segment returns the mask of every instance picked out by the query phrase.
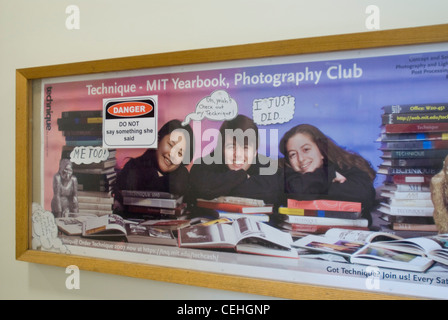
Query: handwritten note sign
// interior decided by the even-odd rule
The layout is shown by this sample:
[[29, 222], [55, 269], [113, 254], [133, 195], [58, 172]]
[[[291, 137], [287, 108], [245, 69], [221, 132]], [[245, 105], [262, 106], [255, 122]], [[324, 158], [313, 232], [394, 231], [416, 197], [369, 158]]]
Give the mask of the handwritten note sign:
[[293, 117], [295, 109], [295, 98], [289, 95], [287, 96], [281, 96], [258, 99], [253, 100], [253, 121], [259, 125], [279, 124], [284, 123], [290, 121]]
[[236, 117], [238, 113], [238, 107], [236, 101], [230, 97], [230, 95], [224, 90], [217, 90], [210, 95], [200, 100], [196, 107], [195, 112], [188, 114], [182, 124], [187, 125], [191, 120], [200, 121], [206, 118], [215, 121], [219, 121], [230, 120]]

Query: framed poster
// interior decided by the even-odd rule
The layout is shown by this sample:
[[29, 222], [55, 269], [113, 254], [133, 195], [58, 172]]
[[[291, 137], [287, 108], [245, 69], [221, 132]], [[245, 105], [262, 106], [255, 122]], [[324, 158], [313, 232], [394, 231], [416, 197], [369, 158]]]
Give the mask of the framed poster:
[[[430, 191], [431, 178], [443, 172], [448, 126], [448, 25], [435, 26], [187, 51], [17, 70], [17, 184], [17, 260], [62, 266], [75, 265], [81, 269], [288, 298], [373, 298], [398, 297], [445, 298], [448, 292], [448, 269], [445, 258], [443, 229], [433, 215], [435, 208]], [[428, 247], [411, 250], [400, 243], [416, 239]]]

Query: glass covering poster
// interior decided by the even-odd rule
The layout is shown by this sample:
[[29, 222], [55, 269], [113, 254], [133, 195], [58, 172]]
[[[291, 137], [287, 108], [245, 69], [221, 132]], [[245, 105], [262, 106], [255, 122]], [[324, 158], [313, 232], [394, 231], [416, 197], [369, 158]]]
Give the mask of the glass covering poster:
[[[409, 52], [378, 54], [365, 52], [297, 57], [143, 70], [83, 77], [48, 79], [42, 85], [42, 200], [33, 207], [33, 247], [38, 249], [173, 267], [182, 266], [192, 269], [284, 281], [425, 297], [447, 297], [448, 277], [443, 220], [433, 215], [439, 204], [432, 201], [430, 187], [431, 177], [443, 174], [443, 162], [448, 150], [448, 51], [441, 46], [415, 48]], [[404, 239], [417, 245], [403, 245]], [[47, 227], [55, 232], [43, 232]]]

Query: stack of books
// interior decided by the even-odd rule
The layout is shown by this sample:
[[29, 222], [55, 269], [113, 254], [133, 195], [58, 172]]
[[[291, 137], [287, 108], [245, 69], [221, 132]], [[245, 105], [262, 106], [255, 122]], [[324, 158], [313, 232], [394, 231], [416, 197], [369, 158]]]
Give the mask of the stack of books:
[[[73, 175], [77, 178], [78, 184], [78, 200], [80, 213], [98, 215], [112, 214], [112, 209], [113, 199], [110, 193], [112, 185], [116, 178], [115, 166], [116, 164], [116, 150], [110, 149], [108, 152], [108, 157], [104, 161], [78, 164], [72, 161], [73, 171]], [[81, 111], [66, 111], [62, 112], [61, 117], [57, 119], [58, 129], [62, 133], [65, 138], [65, 144], [62, 149], [61, 158], [71, 159], [71, 154], [75, 148], [90, 148], [81, 152], [96, 152], [92, 148], [100, 148], [102, 144], [102, 114], [101, 110], [85, 110]]]
[[171, 219], [178, 219], [186, 213], [186, 205], [183, 201], [183, 196], [180, 196], [166, 192], [133, 190], [122, 190], [123, 204], [125, 206], [124, 213], [127, 218], [134, 218], [144, 220]]
[[79, 213], [83, 215], [94, 215], [99, 216], [108, 215], [113, 212], [113, 206], [114, 200], [110, 193], [106, 192], [98, 191], [82, 191], [78, 190], [78, 197]]
[[323, 234], [333, 228], [339, 228], [361, 230], [368, 230], [368, 220], [362, 217], [362, 206], [360, 202], [329, 200], [320, 199], [316, 200], [303, 200], [287, 199], [287, 207], [281, 207], [278, 209], [281, 220], [279, 227], [284, 230], [289, 232], [294, 237], [300, 237], [311, 234]]
[[378, 140], [381, 145], [383, 163], [379, 166], [378, 173], [385, 175], [384, 184], [381, 188], [381, 202], [378, 209], [381, 213], [383, 219], [389, 222], [391, 230], [428, 231], [433, 232], [437, 231], [433, 218], [434, 207], [431, 200], [430, 185], [431, 178], [442, 169], [444, 159], [448, 154], [448, 104], [440, 103], [436, 104], [396, 105], [383, 107], [381, 134]]
[[59, 131], [62, 131], [66, 141], [66, 145], [71, 147], [78, 146], [102, 146], [102, 110], [84, 110], [82, 111], [65, 111], [61, 113], [61, 118], [57, 118], [57, 122]]
[[269, 222], [269, 217], [273, 212], [273, 205], [266, 204], [263, 200], [231, 196], [223, 196], [211, 200], [197, 199], [196, 207], [214, 210], [219, 213], [219, 218], [227, 218], [232, 220], [244, 217], [261, 222]]

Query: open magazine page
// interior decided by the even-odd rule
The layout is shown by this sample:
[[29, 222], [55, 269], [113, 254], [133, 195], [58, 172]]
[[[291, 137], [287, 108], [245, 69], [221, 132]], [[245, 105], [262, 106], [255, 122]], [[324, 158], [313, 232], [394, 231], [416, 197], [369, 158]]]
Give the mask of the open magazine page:
[[292, 242], [292, 238], [288, 233], [280, 231], [266, 224], [256, 221], [249, 219], [238, 219], [237, 224], [239, 232], [239, 238], [243, 241], [247, 238], [256, 238], [263, 239], [274, 244], [288, 248], [289, 248]]
[[246, 237], [266, 237], [264, 233], [261, 228], [261, 225], [255, 221], [251, 219], [247, 218], [241, 218], [236, 220], [233, 224], [234, 228], [235, 226], [235, 231], [237, 239], [242, 239]]
[[448, 235], [446, 234], [439, 234], [439, 235], [431, 237], [432, 240], [436, 241], [439, 245], [441, 247], [432, 250], [427, 254], [436, 261], [437, 261], [444, 264], [448, 264]]
[[363, 242], [357, 241], [341, 239], [337, 237], [329, 237], [314, 235], [309, 235], [297, 240], [293, 243], [293, 247], [312, 250], [313, 251], [337, 254], [345, 257], [349, 257], [362, 248], [366, 244]]
[[355, 253], [367, 244], [375, 241], [386, 240], [401, 239], [401, 237], [391, 233], [383, 232], [337, 228], [333, 228], [321, 235], [308, 235], [296, 240], [292, 245], [297, 248], [308, 249], [313, 251], [338, 254], [347, 257], [349, 257]]
[[179, 243], [181, 246], [192, 247], [205, 247], [228, 248], [234, 248], [235, 244], [237, 243], [238, 239], [235, 233], [234, 227], [230, 224], [224, 223], [218, 223], [210, 225], [199, 225], [186, 228], [180, 230], [179, 235]]
[[423, 255], [433, 250], [439, 249], [441, 248], [439, 244], [429, 238], [412, 238], [410, 239], [396, 240], [388, 242], [381, 242], [371, 245], [380, 248], [387, 248], [393, 250], [405, 252], [414, 254], [418, 254]]
[[448, 264], [448, 245], [447, 247], [448, 239], [448, 234], [439, 234], [439, 235], [422, 238], [423, 237], [415, 238], [411, 238], [399, 240], [380, 242], [371, 245], [374, 247], [380, 249], [382, 248], [391, 250], [425, 256], [441, 263]]
[[237, 231], [238, 242], [236, 248], [236, 250], [240, 252], [253, 253], [264, 255], [298, 258], [297, 251], [291, 247], [292, 242], [292, 238], [288, 232], [281, 231], [266, 224], [247, 218], [240, 218], [235, 221], [233, 225], [236, 227]]
[[393, 239], [401, 239], [401, 237], [389, 232], [390, 233], [382, 232], [371, 231], [357, 230], [353, 230], [334, 228], [329, 230], [325, 233], [325, 237], [332, 238], [338, 238], [342, 240], [359, 242], [362, 243], [369, 243], [375, 241], [380, 241], [384, 239], [388, 240]]
[[372, 245], [366, 245], [365, 247], [358, 251], [350, 258], [351, 262], [358, 263], [370, 266], [374, 265], [376, 266], [390, 268], [394, 269], [415, 271], [422, 272], [427, 270], [434, 262], [432, 259], [416, 254], [408, 253], [381, 248], [377, 248]]

